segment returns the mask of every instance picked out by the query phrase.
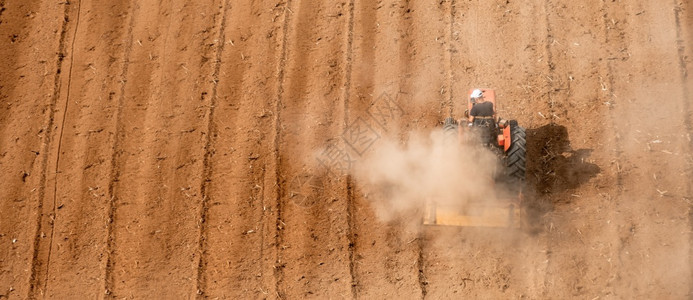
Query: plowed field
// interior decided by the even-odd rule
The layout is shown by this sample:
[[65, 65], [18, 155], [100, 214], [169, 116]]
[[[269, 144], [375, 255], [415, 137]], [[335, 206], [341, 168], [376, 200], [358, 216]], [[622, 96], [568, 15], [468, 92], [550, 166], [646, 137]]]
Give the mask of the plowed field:
[[[0, 0], [0, 299], [80, 299], [111, 298], [168, 299], [210, 298], [513, 299], [693, 299], [693, 78], [693, 5], [690, 1], [560, 0], [503, 1], [417, 0], [276, 1], [182, 0]], [[368, 157], [394, 142], [406, 147], [413, 132], [431, 132], [448, 116], [461, 117], [469, 88], [495, 88], [501, 116], [514, 119], [527, 129], [527, 225], [520, 230], [441, 226], [427, 227], [390, 192], [357, 175], [353, 170], [387, 168], [387, 156], [375, 164]], [[455, 173], [470, 174], [479, 170], [461, 165]]]

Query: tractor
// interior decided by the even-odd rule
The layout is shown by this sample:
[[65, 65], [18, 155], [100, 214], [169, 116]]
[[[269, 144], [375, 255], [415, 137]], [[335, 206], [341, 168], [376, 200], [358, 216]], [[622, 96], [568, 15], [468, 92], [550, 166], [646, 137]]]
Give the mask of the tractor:
[[486, 199], [482, 197], [470, 197], [474, 199], [442, 199], [438, 197], [431, 197], [426, 200], [423, 224], [428, 225], [442, 225], [459, 226], [520, 228], [523, 214], [522, 205], [522, 194], [525, 178], [526, 148], [526, 136], [525, 129], [519, 126], [517, 120], [507, 120], [497, 117], [495, 113], [497, 102], [494, 89], [482, 89], [485, 100], [493, 103], [494, 113], [493, 117], [477, 118], [471, 123], [467, 121], [469, 114], [476, 103], [472, 97], [472, 90], [468, 98], [465, 119], [457, 120], [452, 117], [446, 118], [443, 123], [443, 133], [446, 138], [462, 144], [466, 143], [468, 147], [480, 147], [495, 154], [500, 167], [489, 179], [492, 183], [494, 199]]

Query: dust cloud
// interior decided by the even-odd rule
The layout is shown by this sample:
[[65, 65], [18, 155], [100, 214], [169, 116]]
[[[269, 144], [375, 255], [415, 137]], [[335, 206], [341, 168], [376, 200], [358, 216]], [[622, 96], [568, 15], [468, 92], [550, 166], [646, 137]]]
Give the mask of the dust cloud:
[[489, 149], [477, 144], [460, 143], [457, 138], [457, 133], [445, 132], [441, 129], [431, 131], [410, 133], [406, 142], [391, 138], [381, 141], [355, 166], [353, 176], [359, 183], [369, 187], [373, 194], [366, 196], [370, 199], [377, 217], [384, 222], [390, 221], [400, 216], [409, 215], [421, 210], [427, 200], [435, 197], [439, 203], [464, 205], [470, 199], [484, 199], [488, 201], [494, 201], [494, 177], [500, 168], [496, 155]]

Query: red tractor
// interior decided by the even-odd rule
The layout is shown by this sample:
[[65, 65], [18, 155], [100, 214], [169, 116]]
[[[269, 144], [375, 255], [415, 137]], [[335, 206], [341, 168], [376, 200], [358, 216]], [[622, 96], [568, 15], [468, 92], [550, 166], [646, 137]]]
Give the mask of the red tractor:
[[490, 89], [481, 89], [485, 101], [493, 103], [493, 116], [476, 117], [470, 123], [469, 114], [477, 103], [472, 95], [475, 91], [470, 91], [465, 114], [467, 118], [458, 121], [451, 117], [444, 120], [443, 129], [446, 138], [474, 147], [482, 147], [494, 153], [498, 158], [501, 169], [494, 173], [492, 180], [494, 199], [477, 198], [452, 201], [433, 197], [427, 200], [423, 224], [435, 225], [471, 226], [492, 227], [507, 227], [516, 228], [520, 227], [522, 214], [521, 203], [525, 177], [526, 147], [526, 138], [525, 129], [519, 126], [516, 120], [507, 120], [497, 117], [496, 112], [497, 103], [494, 90]]

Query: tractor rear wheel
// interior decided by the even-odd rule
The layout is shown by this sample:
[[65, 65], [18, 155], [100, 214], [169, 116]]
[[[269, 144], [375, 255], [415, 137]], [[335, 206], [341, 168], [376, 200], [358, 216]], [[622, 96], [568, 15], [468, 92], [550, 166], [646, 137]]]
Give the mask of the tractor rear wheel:
[[519, 183], [525, 181], [526, 161], [526, 136], [525, 129], [517, 125], [517, 122], [510, 122], [511, 138], [511, 144], [505, 156], [505, 163], [507, 179], [512, 183]]
[[453, 118], [449, 117], [444, 120], [443, 128], [444, 138], [444, 139], [446, 143], [456, 143], [458, 140], [458, 125], [457, 121]]
[[451, 130], [457, 130], [458, 122], [452, 117], [447, 117], [444, 121], [443, 129], [446, 131]]

